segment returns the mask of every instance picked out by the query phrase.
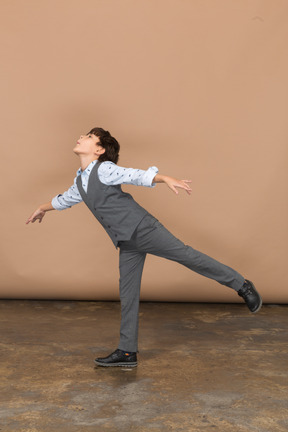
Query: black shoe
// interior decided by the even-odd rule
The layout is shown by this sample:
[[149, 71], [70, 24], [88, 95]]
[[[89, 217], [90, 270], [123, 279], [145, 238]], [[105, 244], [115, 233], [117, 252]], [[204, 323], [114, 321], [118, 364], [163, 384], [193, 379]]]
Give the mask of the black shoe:
[[119, 366], [124, 367], [136, 367], [137, 365], [137, 353], [128, 353], [119, 349], [116, 349], [115, 351], [108, 356], [104, 358], [99, 358], [95, 359], [95, 363], [100, 366], [109, 367], [115, 367]]
[[255, 313], [259, 311], [262, 305], [262, 301], [261, 297], [257, 291], [256, 290], [254, 284], [250, 281], [246, 279], [244, 283], [242, 288], [238, 291], [238, 295], [242, 297], [243, 297], [244, 300], [249, 309], [252, 313]]

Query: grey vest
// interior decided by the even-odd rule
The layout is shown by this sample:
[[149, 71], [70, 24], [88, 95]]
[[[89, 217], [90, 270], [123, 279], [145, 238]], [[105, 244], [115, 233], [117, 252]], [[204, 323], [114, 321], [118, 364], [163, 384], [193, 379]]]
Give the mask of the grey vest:
[[101, 163], [97, 162], [91, 170], [87, 187], [87, 195], [83, 188], [81, 175], [78, 176], [76, 181], [79, 192], [83, 200], [90, 210], [106, 231], [117, 249], [118, 243], [120, 241], [130, 240], [137, 226], [143, 218], [148, 212], [136, 202], [130, 194], [123, 192], [120, 185], [111, 186], [103, 184], [99, 179], [98, 174], [98, 170]]

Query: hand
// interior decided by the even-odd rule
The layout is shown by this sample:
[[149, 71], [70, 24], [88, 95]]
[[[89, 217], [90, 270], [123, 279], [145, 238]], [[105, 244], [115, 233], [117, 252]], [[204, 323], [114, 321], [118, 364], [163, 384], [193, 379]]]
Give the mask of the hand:
[[41, 223], [43, 218], [44, 217], [46, 212], [43, 210], [39, 208], [27, 219], [26, 224], [30, 224], [28, 223], [30, 222], [34, 223], [37, 220], [39, 220], [39, 223]]
[[186, 190], [186, 192], [190, 195], [192, 190], [191, 189], [188, 184], [189, 183], [191, 183], [191, 180], [179, 180], [171, 177], [165, 176], [164, 181], [171, 190], [176, 194], [178, 194], [179, 193], [177, 189], [175, 188], [180, 188]]

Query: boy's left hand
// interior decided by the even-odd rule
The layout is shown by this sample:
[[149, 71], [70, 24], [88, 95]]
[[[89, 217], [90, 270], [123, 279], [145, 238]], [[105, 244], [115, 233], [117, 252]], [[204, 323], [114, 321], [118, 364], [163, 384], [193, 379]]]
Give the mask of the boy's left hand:
[[177, 189], [176, 188], [184, 189], [190, 195], [192, 190], [188, 184], [189, 183], [191, 183], [191, 180], [179, 180], [175, 178], [165, 176], [165, 180], [164, 180], [168, 187], [176, 194], [178, 194], [179, 193]]

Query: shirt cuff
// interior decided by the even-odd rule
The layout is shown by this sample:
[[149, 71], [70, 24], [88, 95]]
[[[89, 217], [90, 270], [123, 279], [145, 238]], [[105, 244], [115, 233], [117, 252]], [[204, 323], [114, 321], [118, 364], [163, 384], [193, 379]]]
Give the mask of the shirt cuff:
[[62, 196], [62, 194], [59, 194], [53, 198], [51, 202], [51, 203], [55, 210], [63, 210], [68, 207], [65, 207], [59, 202], [58, 197]]
[[152, 166], [151, 168], [150, 166], [143, 177], [143, 185], [148, 187], [152, 187], [152, 188], [156, 186], [156, 183], [152, 183], [152, 181], [159, 170], [158, 169], [156, 166]]

